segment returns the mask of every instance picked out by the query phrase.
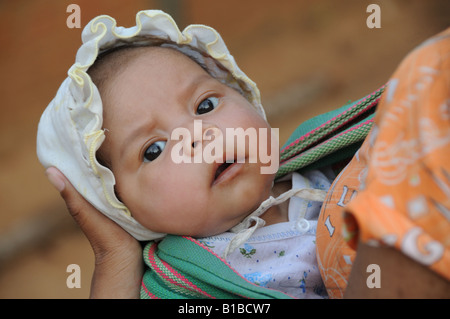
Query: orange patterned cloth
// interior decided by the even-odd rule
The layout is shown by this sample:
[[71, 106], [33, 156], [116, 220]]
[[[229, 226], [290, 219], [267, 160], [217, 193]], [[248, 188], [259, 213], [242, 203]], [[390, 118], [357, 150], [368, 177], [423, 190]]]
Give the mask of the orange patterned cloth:
[[396, 249], [450, 281], [450, 28], [423, 43], [406, 57], [392, 76], [379, 104], [373, 127], [360, 149], [351, 161], [335, 180], [323, 205], [317, 228], [318, 263], [330, 298], [342, 298], [347, 284], [358, 240], [374, 246], [387, 245]]

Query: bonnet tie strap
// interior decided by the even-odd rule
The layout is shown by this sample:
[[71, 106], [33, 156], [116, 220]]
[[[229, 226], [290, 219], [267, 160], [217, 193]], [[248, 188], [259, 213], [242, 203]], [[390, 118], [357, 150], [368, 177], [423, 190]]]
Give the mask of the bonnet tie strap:
[[[265, 225], [265, 221], [259, 217], [271, 207], [280, 204], [294, 196], [307, 200], [323, 202], [326, 196], [326, 191], [317, 189], [305, 188], [299, 189], [292, 189], [280, 195], [275, 199], [272, 195], [266, 200], [262, 202], [258, 209], [257, 209], [239, 224], [231, 229], [231, 231], [236, 233], [226, 248], [223, 254], [223, 258], [225, 258], [238, 247], [247, 241], [256, 230], [257, 229]], [[251, 226], [253, 222], [255, 224], [252, 226]]]

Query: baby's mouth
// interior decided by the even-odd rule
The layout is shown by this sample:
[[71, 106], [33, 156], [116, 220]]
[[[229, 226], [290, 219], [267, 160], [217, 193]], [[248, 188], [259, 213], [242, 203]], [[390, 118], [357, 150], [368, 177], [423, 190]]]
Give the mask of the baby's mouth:
[[229, 159], [221, 163], [216, 163], [214, 167], [215, 171], [214, 170], [214, 175], [212, 183], [213, 186], [217, 184], [221, 183], [234, 178], [239, 172], [244, 165], [244, 161], [238, 161], [235, 159]]
[[217, 180], [220, 175], [226, 171], [233, 163], [234, 165], [234, 160], [233, 162], [226, 163], [228, 162], [223, 163], [219, 166], [218, 167], [215, 173], [214, 180], [214, 181]]

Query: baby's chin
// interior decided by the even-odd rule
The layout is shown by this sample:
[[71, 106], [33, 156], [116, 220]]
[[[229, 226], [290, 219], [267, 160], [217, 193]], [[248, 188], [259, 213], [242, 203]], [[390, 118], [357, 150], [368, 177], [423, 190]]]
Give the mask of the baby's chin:
[[245, 218], [240, 221], [232, 224], [231, 225], [227, 227], [218, 227], [213, 230], [208, 231], [204, 232], [200, 232], [193, 235], [190, 237], [197, 238], [203, 238], [215, 236], [228, 232], [230, 232], [232, 228], [236, 226], [242, 222]]
[[[272, 176], [266, 176], [263, 180], [259, 180], [256, 187], [254, 184], [248, 187], [240, 188], [238, 193], [235, 192], [228, 195], [238, 196], [234, 202], [240, 204], [228, 206], [227, 201], [234, 201], [228, 197], [225, 202], [222, 202], [227, 209], [221, 209], [220, 213], [217, 209], [218, 202], [216, 201], [211, 205], [213, 197], [210, 197], [211, 203], [203, 207], [206, 211], [210, 211], [210, 214], [200, 214], [201, 221], [192, 223], [192, 220], [185, 219], [186, 224], [176, 223], [179, 225], [175, 227], [167, 225], [158, 230], [152, 229], [147, 220], [142, 222], [148, 222], [144, 226], [155, 232], [181, 236], [187, 236], [195, 238], [202, 238], [214, 236], [222, 234], [241, 224], [247, 217], [256, 211], [265, 200], [272, 194], [273, 180]], [[214, 217], [211, 210], [214, 205], [214, 209], [218, 214]], [[192, 218], [194, 218], [192, 213]]]

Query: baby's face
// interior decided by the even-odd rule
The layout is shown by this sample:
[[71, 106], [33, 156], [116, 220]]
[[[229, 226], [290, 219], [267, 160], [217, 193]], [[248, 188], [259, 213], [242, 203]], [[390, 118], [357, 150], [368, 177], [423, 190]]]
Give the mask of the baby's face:
[[[221, 233], [236, 225], [256, 208], [269, 196], [274, 174], [261, 174], [261, 162], [249, 163], [249, 143], [232, 145], [225, 137], [226, 128], [263, 129], [268, 131], [266, 145], [270, 150], [270, 127], [249, 102], [238, 92], [214, 79], [196, 63], [182, 54], [171, 49], [157, 48], [147, 48], [112, 79], [107, 82], [103, 99], [105, 110], [103, 126], [106, 130], [106, 138], [101, 148], [102, 155], [107, 158], [116, 179], [116, 190], [121, 200], [129, 209], [135, 219], [148, 229], [157, 232], [200, 237]], [[221, 161], [186, 161], [187, 156], [193, 157], [200, 148], [204, 150], [210, 141], [199, 143], [194, 137], [199, 128], [194, 123], [201, 123], [202, 137], [218, 131], [223, 132], [224, 138], [223, 152], [214, 156], [223, 159], [236, 159], [237, 153], [246, 156], [222, 172]], [[192, 138], [180, 152], [180, 140], [172, 138], [172, 133], [180, 128], [191, 133]]]

